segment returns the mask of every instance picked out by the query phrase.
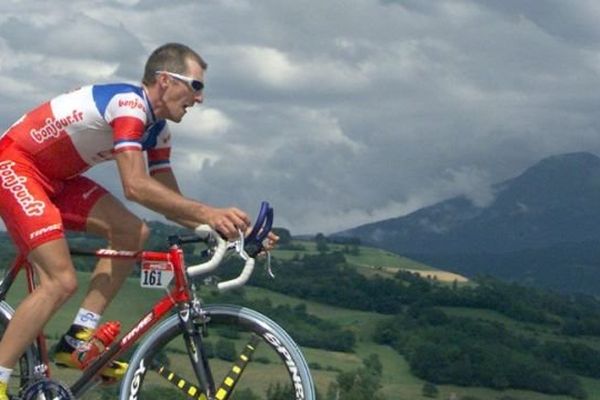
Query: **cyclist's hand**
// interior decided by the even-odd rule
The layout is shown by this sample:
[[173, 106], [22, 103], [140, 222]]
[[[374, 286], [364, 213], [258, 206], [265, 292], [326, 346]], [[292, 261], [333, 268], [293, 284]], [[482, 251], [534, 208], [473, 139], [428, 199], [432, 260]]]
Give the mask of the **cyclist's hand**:
[[[272, 250], [273, 250], [280, 238], [275, 234], [271, 231], [270, 231], [265, 239], [263, 240], [262, 245], [262, 249], [259, 255], [263, 255]], [[253, 227], [249, 227], [245, 233], [246, 237], [247, 236], [251, 233]]]
[[239, 209], [233, 207], [231, 208], [211, 208], [206, 217], [207, 223], [214, 229], [226, 238], [232, 240], [236, 239], [239, 236], [238, 229], [243, 232], [247, 230], [251, 223], [247, 214]]
[[279, 236], [278, 236], [271, 231], [263, 242], [263, 246], [264, 252], [268, 252], [272, 250], [277, 244], [279, 240]]

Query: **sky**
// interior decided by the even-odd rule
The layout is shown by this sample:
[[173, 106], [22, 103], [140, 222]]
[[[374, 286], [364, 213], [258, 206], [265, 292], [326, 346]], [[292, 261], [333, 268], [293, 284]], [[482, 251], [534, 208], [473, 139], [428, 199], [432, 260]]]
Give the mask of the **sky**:
[[[0, 4], [0, 132], [4, 131], [26, 111], [59, 94], [90, 83], [139, 82], [147, 55], [166, 42], [183, 42], [196, 50], [208, 63], [204, 103], [190, 110], [181, 123], [171, 125], [173, 136], [172, 166], [185, 195], [215, 206], [238, 206], [254, 217], [262, 200], [267, 200], [275, 207], [276, 225], [287, 228], [294, 234], [331, 233], [367, 223], [400, 216], [460, 194], [482, 207], [494, 200], [492, 184], [515, 176], [545, 157], [579, 150], [600, 154], [600, 2], [589, 0], [344, 0], [111, 0], [101, 1], [61, 0], [3, 0]], [[115, 163], [106, 163], [86, 173], [124, 200]], [[146, 219], [160, 219], [159, 215], [123, 200], [132, 211]]]

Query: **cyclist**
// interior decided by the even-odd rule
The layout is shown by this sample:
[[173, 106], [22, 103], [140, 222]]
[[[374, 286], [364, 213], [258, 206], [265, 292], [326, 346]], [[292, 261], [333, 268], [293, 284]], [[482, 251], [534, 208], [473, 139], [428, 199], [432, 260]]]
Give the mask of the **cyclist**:
[[[206, 223], [228, 238], [236, 238], [238, 230], [248, 229], [250, 221], [246, 213], [237, 208], [218, 208], [184, 197], [169, 165], [171, 136], [166, 120], [179, 123], [190, 107], [203, 102], [204, 74], [208, 64], [188, 46], [176, 43], [168, 43], [156, 49], [147, 60], [141, 85], [120, 83], [89, 85], [56, 97], [25, 114], [0, 137], [0, 214], [13, 241], [39, 272], [40, 286], [20, 303], [0, 343], [0, 400], [7, 399], [6, 388], [12, 369], [19, 357], [55, 312], [77, 289], [76, 275], [64, 235], [65, 229], [85, 231], [100, 235], [107, 239], [109, 248], [140, 251], [149, 234], [149, 228], [104, 188], [81, 174], [96, 164], [110, 159], [116, 162], [125, 197], [163, 215], [169, 219], [188, 227]], [[114, 259], [100, 259], [92, 275], [88, 291], [71, 326], [56, 347], [56, 363], [75, 368], [71, 353], [90, 338], [102, 314], [133, 268], [133, 262]], [[116, 361], [101, 373], [106, 378], [120, 378], [128, 364]]]

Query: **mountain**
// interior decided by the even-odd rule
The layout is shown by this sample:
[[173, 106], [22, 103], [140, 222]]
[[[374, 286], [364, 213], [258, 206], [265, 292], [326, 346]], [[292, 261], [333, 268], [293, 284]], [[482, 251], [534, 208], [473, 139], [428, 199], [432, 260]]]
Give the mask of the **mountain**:
[[552, 156], [544, 159], [526, 170], [520, 175], [493, 186], [494, 200], [486, 207], [477, 207], [465, 197], [455, 197], [416, 211], [408, 215], [364, 225], [332, 235], [338, 237], [358, 237], [364, 243], [395, 252], [435, 266], [470, 276], [484, 273], [507, 279], [523, 281], [570, 291], [584, 291], [600, 294], [600, 216], [600, 158], [590, 153], [579, 152]]

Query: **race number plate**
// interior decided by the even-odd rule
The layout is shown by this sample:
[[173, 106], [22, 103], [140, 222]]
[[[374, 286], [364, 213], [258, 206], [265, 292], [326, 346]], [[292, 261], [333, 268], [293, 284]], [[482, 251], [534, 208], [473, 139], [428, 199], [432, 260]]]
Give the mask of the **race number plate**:
[[142, 261], [140, 281], [141, 287], [148, 288], [167, 288], [174, 275], [173, 266], [170, 262], [158, 261]]

